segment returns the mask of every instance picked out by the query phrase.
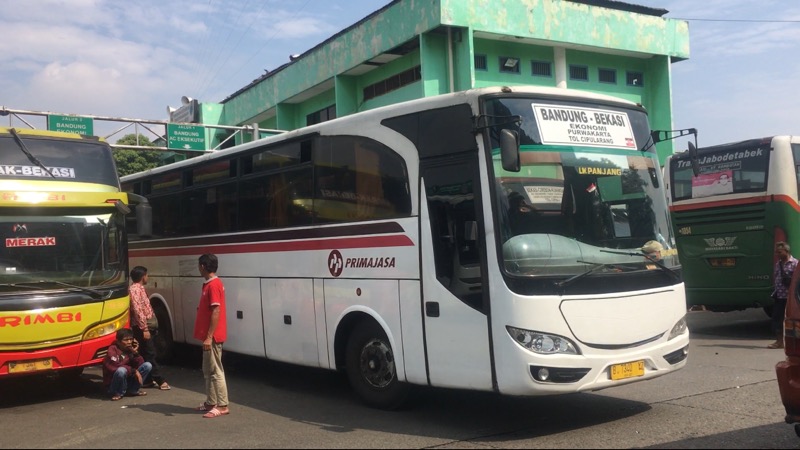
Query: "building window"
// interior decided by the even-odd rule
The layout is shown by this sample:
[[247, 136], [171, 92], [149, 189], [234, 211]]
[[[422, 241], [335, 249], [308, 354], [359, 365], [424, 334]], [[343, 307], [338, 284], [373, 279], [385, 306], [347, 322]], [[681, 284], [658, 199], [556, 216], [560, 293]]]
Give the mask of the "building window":
[[421, 66], [416, 66], [412, 68], [368, 86], [363, 89], [363, 100], [365, 101], [377, 97], [415, 82], [421, 80]]
[[599, 68], [598, 71], [598, 78], [599, 82], [604, 83], [617, 84], [617, 74], [615, 69], [609, 69]]
[[307, 115], [307, 125], [312, 125], [334, 119], [336, 118], [336, 109], [335, 104], [328, 107], [312, 113]]
[[626, 75], [626, 84], [629, 86], [643, 87], [644, 83], [643, 72], [634, 72], [628, 71]]
[[475, 68], [477, 70], [486, 71], [488, 67], [487, 66], [487, 56], [483, 54], [477, 54], [474, 56]]
[[570, 80], [585, 81], [589, 81], [588, 74], [588, 66], [570, 65], [569, 70]]
[[535, 76], [548, 77], [552, 77], [552, 66], [550, 62], [544, 61], [531, 61], [531, 65], [532, 75]]
[[515, 57], [500, 57], [499, 62], [500, 72], [507, 73], [513, 73], [518, 74], [520, 73], [520, 69], [519, 65], [520, 59]]

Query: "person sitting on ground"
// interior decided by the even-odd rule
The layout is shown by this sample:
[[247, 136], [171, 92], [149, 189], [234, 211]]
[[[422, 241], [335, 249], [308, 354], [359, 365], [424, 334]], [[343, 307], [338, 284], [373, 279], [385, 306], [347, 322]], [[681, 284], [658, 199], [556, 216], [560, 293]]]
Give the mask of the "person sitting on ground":
[[124, 395], [135, 396], [143, 396], [147, 393], [140, 389], [144, 379], [146, 379], [152, 367], [138, 352], [138, 343], [134, 338], [134, 332], [128, 328], [122, 328], [117, 332], [115, 341], [109, 347], [103, 362], [103, 383], [113, 401], [120, 400]]

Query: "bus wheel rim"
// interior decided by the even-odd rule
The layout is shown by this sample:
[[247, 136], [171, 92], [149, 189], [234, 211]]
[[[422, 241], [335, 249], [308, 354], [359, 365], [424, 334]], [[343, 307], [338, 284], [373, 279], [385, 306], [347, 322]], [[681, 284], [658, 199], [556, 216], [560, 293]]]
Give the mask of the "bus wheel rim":
[[392, 351], [389, 345], [382, 341], [377, 339], [372, 339], [363, 348], [360, 357], [359, 365], [363, 379], [371, 386], [375, 388], [385, 388], [391, 384], [395, 377], [395, 363]]

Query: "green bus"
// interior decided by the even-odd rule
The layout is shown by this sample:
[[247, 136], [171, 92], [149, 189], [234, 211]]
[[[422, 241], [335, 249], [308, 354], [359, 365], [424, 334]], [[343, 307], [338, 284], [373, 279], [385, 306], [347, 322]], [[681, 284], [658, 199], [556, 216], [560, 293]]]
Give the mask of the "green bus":
[[[798, 203], [798, 168], [800, 164], [800, 136], [775, 136], [701, 148], [697, 149], [695, 157], [689, 151], [669, 156], [665, 165], [669, 206], [686, 288], [687, 306], [703, 306], [706, 310], [722, 312], [762, 307], [770, 316], [773, 302], [770, 297], [773, 287], [774, 243], [786, 240], [795, 251], [800, 250], [800, 207]], [[693, 163], [700, 169], [695, 173]]]

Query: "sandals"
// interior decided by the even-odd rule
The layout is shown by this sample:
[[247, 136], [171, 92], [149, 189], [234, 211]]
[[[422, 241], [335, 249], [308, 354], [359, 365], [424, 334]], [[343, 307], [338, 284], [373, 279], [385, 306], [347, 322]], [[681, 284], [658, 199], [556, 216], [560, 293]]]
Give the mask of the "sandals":
[[199, 412], [208, 412], [212, 410], [212, 409], [216, 409], [216, 405], [209, 405], [205, 403], [204, 403], [194, 409]]
[[165, 380], [161, 385], [157, 386], [159, 390], [170, 390], [171, 388]]
[[782, 342], [780, 343], [776, 343], [778, 342], [767, 345], [767, 348], [772, 349], [779, 349], [784, 348], [784, 346]]
[[211, 409], [206, 412], [203, 416], [203, 418], [214, 418], [230, 414], [230, 411], [227, 409], [223, 411], [215, 407], [212, 407]]
[[[148, 392], [144, 391], [141, 390], [134, 393], [127, 393], [126, 395], [131, 397], [146, 396]], [[121, 400], [124, 396], [125, 395], [118, 395], [116, 394], [112, 396], [110, 400], [113, 401], [117, 401]]]

